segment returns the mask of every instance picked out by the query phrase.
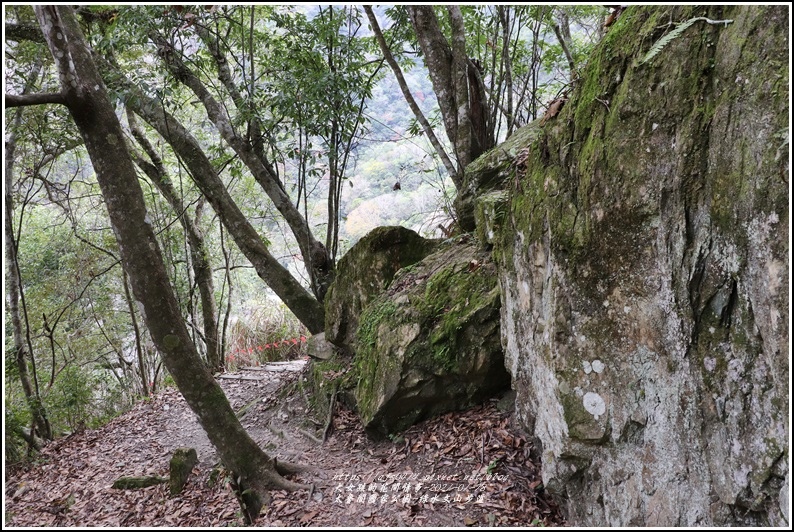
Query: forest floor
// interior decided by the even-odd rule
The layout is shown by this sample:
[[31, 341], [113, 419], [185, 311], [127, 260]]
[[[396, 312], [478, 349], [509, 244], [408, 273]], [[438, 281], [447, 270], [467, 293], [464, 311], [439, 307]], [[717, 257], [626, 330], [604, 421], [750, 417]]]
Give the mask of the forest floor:
[[[305, 372], [303, 361], [292, 361], [223, 375], [219, 381], [249, 434], [276, 459], [313, 466], [292, 479], [313, 486], [304, 491], [271, 491], [273, 500], [257, 521], [257, 526], [550, 526], [564, 524], [556, 507], [542, 490], [538, 467], [530, 458], [531, 444], [510, 426], [510, 416], [497, 408], [496, 399], [466, 411], [447, 414], [416, 425], [394, 440], [374, 441], [366, 435], [356, 415], [338, 404], [324, 443], [326, 420], [317, 420], [298, 384]], [[218, 473], [218, 457], [192, 413], [176, 389], [166, 389], [100, 428], [79, 432], [49, 444], [30, 466], [6, 470], [4, 526], [244, 526], [239, 506], [229, 486], [228, 475]], [[195, 447], [199, 461], [181, 495], [170, 496], [167, 483], [135, 490], [112, 489], [111, 485], [119, 476], [167, 475], [172, 452], [179, 447]]]

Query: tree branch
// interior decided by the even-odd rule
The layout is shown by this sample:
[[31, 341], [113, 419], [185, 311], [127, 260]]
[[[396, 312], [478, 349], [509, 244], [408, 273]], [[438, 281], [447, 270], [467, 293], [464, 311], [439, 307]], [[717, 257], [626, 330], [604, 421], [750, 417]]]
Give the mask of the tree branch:
[[381, 31], [371, 6], [365, 4], [364, 8], [370, 22], [371, 28], [381, 49], [385, 59], [393, 71], [404, 96], [415, 117], [422, 127], [431, 144], [434, 148], [439, 156], [448, 172], [454, 179], [458, 174], [457, 170], [444, 149], [441, 143], [435, 135], [431, 126], [415, 100], [410, 90], [399, 66], [389, 48]]
[[576, 76], [576, 66], [569, 48], [568, 43], [563, 34], [560, 27], [556, 22], [552, 22], [551, 25], [554, 32], [562, 48], [569, 65], [572, 81]]
[[61, 93], [38, 93], [34, 94], [27, 94], [21, 95], [5, 94], [4, 103], [4, 108], [8, 108], [46, 104], [59, 104], [66, 105], [66, 101]]
[[45, 42], [43, 34], [38, 26], [30, 24], [6, 23], [5, 26], [5, 38], [16, 42], [29, 41], [43, 43]]

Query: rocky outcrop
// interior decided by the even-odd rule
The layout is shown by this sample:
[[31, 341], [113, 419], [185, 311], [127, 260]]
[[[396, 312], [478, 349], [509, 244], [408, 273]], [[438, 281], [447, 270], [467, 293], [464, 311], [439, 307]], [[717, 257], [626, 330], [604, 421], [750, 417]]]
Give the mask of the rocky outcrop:
[[[538, 134], [506, 183], [510, 190], [509, 205], [494, 239], [503, 297], [502, 332], [507, 364], [513, 379], [518, 419], [540, 444], [545, 486], [560, 498], [570, 523], [581, 526], [786, 525], [789, 478], [788, 247], [789, 230], [788, 159], [788, 9], [782, 6], [630, 7], [623, 13], [591, 57], [571, 98], [558, 116], [545, 124], [528, 126]], [[397, 348], [416, 332], [409, 327], [393, 340]], [[673, 35], [669, 22], [691, 24]], [[650, 48], [666, 36], [667, 45]]]
[[514, 169], [516, 162], [523, 157], [522, 151], [540, 136], [540, 129], [525, 127], [514, 132], [509, 139], [468, 165], [465, 172], [464, 186], [459, 191], [454, 203], [460, 227], [469, 232], [477, 230], [478, 240], [482, 243], [490, 244], [493, 238], [495, 226], [501, 217], [500, 212], [495, 210], [505, 199], [504, 189], [515, 176]]
[[397, 226], [377, 228], [358, 241], [342, 258], [339, 262], [335, 281], [330, 287], [325, 299], [326, 326], [325, 331], [325, 339], [338, 347], [349, 356], [354, 352], [355, 333], [358, 326], [359, 315], [368, 304], [388, 287], [397, 271], [404, 267], [414, 264], [429, 254], [437, 246], [437, 241], [425, 239], [412, 230]]
[[472, 244], [459, 242], [445, 246], [415, 265], [399, 271], [387, 291], [371, 302], [361, 315], [356, 344], [355, 368], [358, 384], [355, 393], [360, 417], [369, 431], [381, 435], [396, 433], [430, 416], [476, 404], [509, 386], [509, 376], [505, 369], [500, 340], [500, 299], [495, 267], [487, 255]]

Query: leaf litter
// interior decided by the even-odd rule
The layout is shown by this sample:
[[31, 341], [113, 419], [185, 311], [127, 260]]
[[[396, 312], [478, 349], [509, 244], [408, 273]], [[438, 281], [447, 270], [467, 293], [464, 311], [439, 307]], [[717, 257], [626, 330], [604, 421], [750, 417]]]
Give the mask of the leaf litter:
[[[495, 399], [465, 411], [445, 414], [419, 424], [389, 440], [375, 441], [366, 434], [357, 416], [338, 402], [327, 441], [322, 443], [322, 428], [297, 384], [307, 373], [295, 364], [270, 371], [254, 367], [218, 380], [249, 433], [270, 455], [280, 459], [313, 467], [291, 479], [311, 486], [307, 491], [271, 491], [272, 501], [257, 521], [257, 526], [323, 527], [360, 526], [552, 526], [566, 525], [557, 506], [543, 488], [538, 464], [532, 458], [532, 445], [511, 423], [511, 416], [498, 410]], [[106, 526], [125, 527], [196, 526], [244, 526], [244, 522], [224, 470], [196, 418], [176, 389], [166, 389], [100, 428], [76, 433], [50, 443], [30, 466], [6, 470], [5, 526]], [[168, 464], [174, 449], [193, 446], [200, 459], [181, 494], [171, 497], [166, 483], [138, 490], [112, 490], [112, 482], [121, 476], [168, 475]]]

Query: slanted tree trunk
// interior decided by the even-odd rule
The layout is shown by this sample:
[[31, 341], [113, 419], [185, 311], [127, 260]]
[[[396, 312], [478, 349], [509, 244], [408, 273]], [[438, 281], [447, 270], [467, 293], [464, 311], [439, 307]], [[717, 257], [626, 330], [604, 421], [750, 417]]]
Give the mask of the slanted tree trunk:
[[557, 39], [561, 46], [569, 66], [571, 81], [577, 77], [575, 61], [570, 50], [570, 44], [572, 40], [570, 29], [569, 17], [565, 12], [560, 10], [556, 14], [556, 21], [553, 12], [550, 16], [551, 20], [550, 24], [554, 32]]
[[[141, 333], [135, 313], [135, 305], [129, 287], [129, 279], [126, 272], [122, 267], [122, 281], [126, 300], [134, 333], [137, 363], [142, 395], [145, 397], [152, 391], [149, 386], [149, 376], [141, 340]], [[123, 356], [119, 355], [119, 359], [124, 360]]]
[[493, 130], [487, 124], [488, 108], [480, 74], [476, 66], [466, 55], [464, 22], [459, 6], [450, 5], [446, 7], [449, 17], [452, 39], [450, 43], [444, 35], [432, 6], [408, 5], [407, 9], [419, 43], [441, 111], [446, 132], [453, 146], [458, 165], [456, 186], [460, 190], [464, 168], [480, 155], [494, 146]]
[[364, 9], [370, 22], [370, 26], [386, 61], [392, 70], [405, 99], [419, 124], [447, 170], [456, 186], [462, 183], [462, 176], [458, 176], [458, 172], [432, 128], [430, 124], [410, 91], [401, 69], [390, 49], [384, 37], [371, 6], [366, 5]]
[[70, 6], [35, 6], [37, 17], [60, 74], [63, 96], [73, 118], [85, 141], [121, 252], [122, 263], [130, 278], [134, 296], [142, 305], [145, 322], [168, 370], [228, 469], [233, 472], [244, 513], [250, 522], [256, 519], [263, 503], [268, 497], [267, 490], [272, 487], [295, 488], [299, 486], [283, 478], [276, 469], [276, 462], [262, 451], [241, 426], [221, 389], [202, 362], [184, 322], [167, 275], [161, 252], [147, 215], [142, 191], [138, 183], [135, 168], [126, 147], [123, 132]]
[[[293, 204], [263, 153], [258, 153], [250, 142], [237, 132], [222, 104], [215, 99], [204, 84], [182, 60], [179, 52], [160, 34], [153, 32], [149, 36], [157, 45], [166, 66], [176, 79], [190, 89], [203, 104], [209, 118], [213, 121], [220, 135], [236, 153], [271, 200], [291, 229], [302, 254], [315, 296], [319, 301], [323, 300], [333, 274], [333, 266], [326, 247], [315, 238], [306, 220], [297, 207]], [[237, 90], [232, 90], [233, 100], [245, 111], [245, 106]], [[218, 60], [222, 80], [227, 78], [228, 71], [224, 71], [225, 62]]]
[[269, 252], [266, 244], [232, 199], [212, 164], [197, 141], [181, 123], [163, 109], [162, 105], [139, 90], [109, 63], [97, 58], [107, 81], [117, 90], [129, 96], [126, 101], [128, 108], [143, 119], [165, 139], [184, 162], [193, 180], [211, 205], [241, 251], [252, 264], [259, 276], [279, 297], [303, 324], [314, 334], [324, 330], [324, 309], [322, 303], [306, 290]]
[[128, 121], [133, 136], [150, 159], [150, 163], [139, 157], [135, 157], [136, 164], [144, 171], [178, 216], [187, 237], [196, 285], [198, 286], [202, 309], [203, 337], [206, 348], [206, 359], [209, 367], [213, 372], [223, 369], [223, 357], [218, 348], [217, 307], [215, 300], [211, 266], [209, 260], [209, 255], [204, 242], [204, 237], [197, 223], [188, 214], [181, 199], [167, 177], [165, 168], [160, 158], [138, 124], [133, 113], [128, 113]]

